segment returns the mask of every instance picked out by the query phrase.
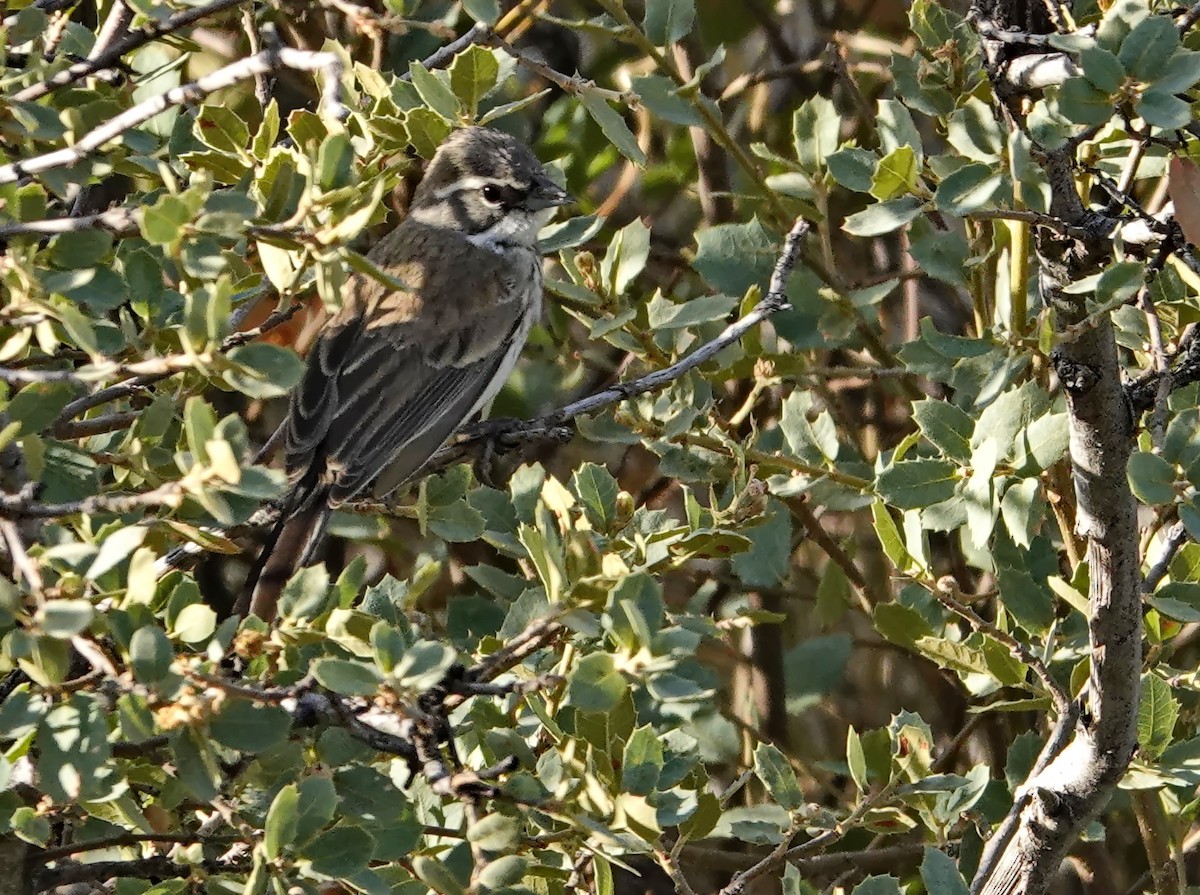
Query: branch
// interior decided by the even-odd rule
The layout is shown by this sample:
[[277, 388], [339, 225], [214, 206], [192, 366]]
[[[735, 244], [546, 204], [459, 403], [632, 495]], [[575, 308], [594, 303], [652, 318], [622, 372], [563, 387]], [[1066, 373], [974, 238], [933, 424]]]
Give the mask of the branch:
[[[1169, 358], [1167, 374], [1169, 381], [1168, 394], [1195, 382], [1200, 382], [1200, 339], [1196, 329], [1191, 329], [1180, 341], [1178, 350]], [[1135, 416], [1139, 416], [1154, 407], [1161, 393], [1160, 384], [1163, 374], [1158, 370], [1153, 370], [1144, 374], [1127, 387], [1128, 400]]]
[[1148, 571], [1142, 584], [1142, 594], [1152, 595], [1166, 574], [1174, 557], [1182, 546], [1189, 540], [1190, 536], [1186, 528], [1182, 522], [1176, 522], [1169, 530], [1162, 546], [1160, 554]]
[[239, 5], [245, 0], [215, 0], [210, 4], [181, 12], [160, 21], [152, 21], [142, 28], [132, 32], [111, 44], [105, 52], [73, 65], [42, 82], [19, 92], [11, 98], [17, 102], [32, 102], [52, 92], [110, 67], [117, 63], [124, 55], [161, 37], [175, 32], [226, 9]]
[[118, 494], [94, 495], [80, 500], [53, 504], [40, 504], [23, 494], [0, 494], [0, 517], [7, 519], [50, 519], [82, 514], [112, 513], [121, 514], [148, 507], [163, 507], [176, 508], [182, 503], [185, 493], [183, 481], [170, 481], [150, 491], [137, 494]]
[[[103, 861], [88, 863], [68, 862], [52, 868], [44, 868], [34, 874], [32, 889], [38, 892], [73, 884], [120, 878], [156, 879], [189, 878], [193, 872], [195, 865], [179, 864], [162, 855], [127, 861]], [[245, 873], [251, 869], [251, 864], [244, 862], [226, 863], [211, 860], [203, 862], [202, 868], [209, 873]]]
[[1061, 716], [1070, 712], [1071, 699], [1067, 691], [1054, 679], [1045, 663], [1030, 650], [1028, 646], [1007, 632], [1001, 630], [994, 624], [984, 619], [966, 604], [953, 576], [947, 575], [939, 579], [931, 590], [933, 594], [940, 602], [975, 628], [1005, 646], [1016, 659], [1029, 667], [1035, 674], [1051, 697], [1057, 713]]
[[[456, 54], [475, 43], [480, 43], [487, 39], [493, 32], [489, 26], [483, 23], [477, 23], [459, 38], [439, 49], [421, 62], [422, 66], [428, 69], [440, 68], [447, 64]], [[400, 76], [400, 80], [411, 81], [411, 72], [406, 72]]]
[[461, 431], [459, 440], [444, 447], [428, 464], [427, 471], [440, 469], [459, 461], [485, 440], [510, 447], [525, 441], [569, 439], [572, 422], [578, 417], [630, 398], [667, 386], [689, 371], [696, 368], [742, 338], [745, 334], [777, 312], [789, 309], [786, 293], [787, 281], [797, 261], [802, 240], [811, 227], [803, 218], [797, 218], [787, 236], [773, 272], [766, 295], [743, 317], [726, 327], [724, 331], [676, 363], [637, 379], [613, 386], [566, 405], [542, 417], [527, 421], [501, 420], [480, 422]]
[[[1104, 807], [1124, 774], [1137, 746], [1137, 721], [1142, 661], [1141, 575], [1136, 504], [1125, 471], [1134, 442], [1135, 421], [1123, 383], [1110, 313], [1089, 321], [1086, 296], [1065, 293], [1066, 285], [1101, 271], [1112, 260], [1113, 240], [1099, 233], [1083, 241], [1039, 227], [1036, 236], [1041, 291], [1046, 305], [1053, 309], [1059, 345], [1050, 358], [1067, 401], [1071, 462], [1077, 510], [1076, 531], [1088, 539], [1090, 676], [1080, 700], [1058, 717], [1053, 733], [1027, 780], [1016, 790], [1013, 807], [987, 843], [971, 888], [974, 895], [1043, 894], [1059, 870], [1062, 859], [1090, 820]], [[1092, 217], [1078, 192], [1076, 154], [1080, 144], [1095, 136], [1089, 129], [1062, 147], [1033, 154], [1051, 188], [1050, 213], [1072, 226], [1088, 227]], [[1022, 28], [1024, 13], [1043, 7], [999, 0], [989, 6], [989, 21], [975, 20], [985, 44], [988, 72], [1009, 127], [1020, 127], [1015, 92], [1004, 76], [1007, 62], [997, 36], [1011, 27]], [[1049, 41], [1055, 28], [1046, 25], [1044, 40]]]
[[284, 47], [269, 49], [226, 66], [189, 84], [182, 85], [138, 104], [116, 116], [84, 135], [72, 146], [0, 167], [0, 184], [11, 183], [42, 172], [76, 164], [123, 133], [148, 121], [169, 108], [195, 102], [210, 94], [256, 76], [287, 68], [305, 71], [323, 71], [325, 75], [324, 95], [322, 102], [326, 114], [339, 120], [349, 114], [341, 99], [341, 80], [343, 63], [336, 54], [305, 51]]
[[[67, 404], [48, 428], [55, 437], [63, 440], [96, 434], [129, 425], [133, 419], [125, 420], [123, 414], [113, 414], [107, 417], [73, 423], [73, 419], [95, 407], [145, 393], [148, 387], [179, 372], [186, 372], [194, 367], [188, 364], [165, 364], [140, 375], [73, 400]], [[219, 350], [223, 353], [248, 342], [286, 322], [304, 306], [294, 301], [289, 307], [271, 313], [259, 326], [229, 335], [222, 343]], [[239, 325], [259, 299], [251, 298], [234, 312], [231, 319], [231, 325]], [[117, 421], [112, 427], [98, 427], [102, 419]]]

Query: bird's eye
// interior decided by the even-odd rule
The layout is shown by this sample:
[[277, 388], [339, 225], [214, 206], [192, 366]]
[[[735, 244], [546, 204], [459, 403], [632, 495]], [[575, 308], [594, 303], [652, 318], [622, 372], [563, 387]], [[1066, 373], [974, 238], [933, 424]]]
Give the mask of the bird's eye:
[[482, 196], [485, 201], [493, 205], [498, 205], [502, 202], [503, 194], [501, 188], [494, 184], [487, 184], [482, 189]]

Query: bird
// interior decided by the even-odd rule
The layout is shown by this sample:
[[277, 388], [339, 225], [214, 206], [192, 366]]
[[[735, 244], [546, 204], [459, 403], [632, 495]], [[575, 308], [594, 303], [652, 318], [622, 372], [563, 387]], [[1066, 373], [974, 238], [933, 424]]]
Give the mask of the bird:
[[573, 201], [524, 142], [502, 131], [474, 125], [453, 131], [440, 145], [414, 193], [408, 215], [368, 252], [368, 258], [392, 278], [389, 284], [357, 272], [349, 282], [341, 308], [329, 318], [309, 354], [306, 368], [290, 399], [282, 436], [288, 489], [279, 504], [280, 514], [250, 574], [234, 612], [272, 621], [284, 586], [296, 569], [312, 564], [332, 510], [369, 490], [381, 496], [412, 480], [448, 438], [477, 414], [485, 412], [513, 370], [532, 327], [541, 315], [542, 273], [537, 234], [560, 207]]

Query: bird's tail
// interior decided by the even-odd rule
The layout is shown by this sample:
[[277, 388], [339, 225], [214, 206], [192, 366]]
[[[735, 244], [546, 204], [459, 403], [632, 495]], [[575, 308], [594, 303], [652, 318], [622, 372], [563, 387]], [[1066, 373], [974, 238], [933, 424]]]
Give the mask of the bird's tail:
[[283, 514], [273, 528], [249, 576], [235, 611], [239, 616], [245, 616], [248, 612], [268, 622], [274, 620], [282, 590], [295, 571], [311, 563], [323, 540], [326, 527], [332, 511], [321, 494], [318, 498], [305, 501], [299, 508]]

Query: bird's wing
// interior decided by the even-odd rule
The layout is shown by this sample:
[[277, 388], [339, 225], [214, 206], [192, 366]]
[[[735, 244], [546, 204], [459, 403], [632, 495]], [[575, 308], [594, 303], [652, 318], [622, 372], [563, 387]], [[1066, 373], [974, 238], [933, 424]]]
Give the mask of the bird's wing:
[[[337, 320], [314, 347], [306, 373], [292, 397], [286, 441], [287, 467], [296, 485], [293, 508], [327, 493], [332, 504], [352, 498], [386, 470], [386, 482], [393, 487], [414, 474], [478, 406], [496, 379], [509, 373], [528, 328], [528, 307], [511, 294], [494, 301], [458, 301], [417, 313], [396, 310], [404, 295], [395, 292], [361, 314]], [[485, 292], [491, 284], [486, 281], [478, 284]]]
[[504, 327], [489, 333], [487, 353], [465, 364], [433, 365], [424, 347], [397, 348], [392, 344], [378, 351], [373, 359], [360, 361], [339, 378], [340, 405], [330, 428], [328, 464], [335, 477], [330, 497], [333, 504], [353, 497], [387, 471], [376, 492], [383, 493], [414, 475], [477, 408], [495, 380], [508, 374], [524, 336], [521, 318], [513, 316]]

